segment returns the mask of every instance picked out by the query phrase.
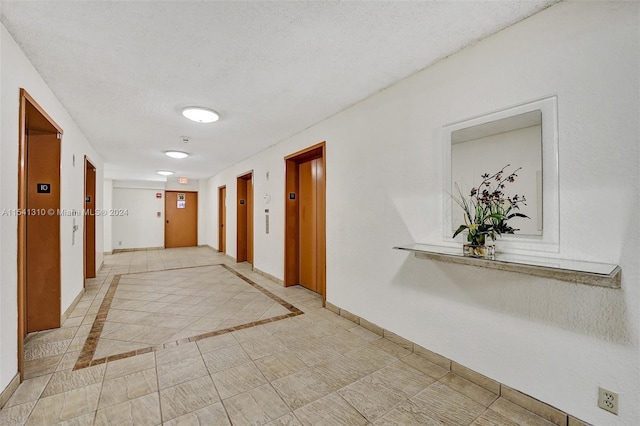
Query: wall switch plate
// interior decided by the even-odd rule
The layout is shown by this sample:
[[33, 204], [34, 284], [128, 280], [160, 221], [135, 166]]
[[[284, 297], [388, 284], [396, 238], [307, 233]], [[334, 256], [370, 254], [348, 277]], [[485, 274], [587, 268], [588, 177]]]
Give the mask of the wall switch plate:
[[619, 402], [617, 393], [607, 390], [599, 386], [598, 391], [599, 391], [598, 404], [599, 407], [614, 414], [618, 415]]

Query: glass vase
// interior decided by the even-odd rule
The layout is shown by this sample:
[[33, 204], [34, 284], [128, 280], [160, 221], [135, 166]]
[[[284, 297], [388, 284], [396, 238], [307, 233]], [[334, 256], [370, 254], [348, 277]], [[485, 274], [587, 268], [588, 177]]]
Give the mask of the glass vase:
[[478, 258], [491, 259], [495, 259], [495, 245], [490, 243], [491, 244], [463, 244], [463, 255], [465, 256]]

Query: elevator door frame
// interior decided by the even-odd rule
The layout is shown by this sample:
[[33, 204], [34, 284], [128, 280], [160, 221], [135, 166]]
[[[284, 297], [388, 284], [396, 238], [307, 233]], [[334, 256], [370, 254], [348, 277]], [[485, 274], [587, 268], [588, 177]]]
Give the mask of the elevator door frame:
[[[25, 89], [21, 88], [19, 94], [19, 136], [18, 181], [18, 194], [17, 207], [18, 211], [24, 211], [28, 208], [27, 201], [28, 190], [27, 185], [27, 130], [38, 130], [58, 134], [60, 139], [63, 134], [63, 130], [34, 99]], [[19, 215], [17, 219], [18, 240], [17, 245], [17, 278], [18, 318], [17, 349], [18, 371], [20, 375], [20, 381], [24, 381], [24, 339], [27, 333], [27, 221], [25, 215]], [[58, 263], [60, 268], [61, 247], [58, 243]], [[61, 277], [57, 277], [58, 286], [61, 287]], [[61, 312], [61, 305], [57, 308]]]
[[323, 299], [323, 304], [326, 299], [326, 144], [324, 141], [285, 157], [285, 245], [284, 268], [284, 283], [286, 287], [299, 284], [299, 260], [300, 256], [299, 241], [299, 210], [298, 199], [299, 187], [298, 164], [315, 159], [321, 159], [322, 173], [319, 182], [319, 189], [317, 209], [317, 288]]

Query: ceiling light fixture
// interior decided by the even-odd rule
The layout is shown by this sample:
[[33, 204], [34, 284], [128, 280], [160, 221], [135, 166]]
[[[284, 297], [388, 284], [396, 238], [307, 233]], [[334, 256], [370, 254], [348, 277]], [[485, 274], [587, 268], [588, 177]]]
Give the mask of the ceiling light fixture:
[[172, 171], [162, 170], [158, 170], [157, 173], [164, 176], [168, 176], [174, 174], [174, 172]]
[[208, 108], [202, 107], [187, 107], [182, 110], [183, 116], [193, 121], [201, 123], [209, 123], [217, 121], [219, 119], [219, 115], [214, 111]]
[[180, 151], [165, 151], [164, 154], [172, 158], [179, 159], [187, 158], [189, 155], [188, 153]]

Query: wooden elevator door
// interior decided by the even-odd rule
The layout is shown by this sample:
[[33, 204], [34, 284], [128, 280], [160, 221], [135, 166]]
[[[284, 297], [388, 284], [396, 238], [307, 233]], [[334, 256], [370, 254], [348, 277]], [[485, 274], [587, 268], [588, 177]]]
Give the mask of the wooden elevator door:
[[318, 194], [319, 179], [321, 175], [321, 159], [314, 159], [309, 161], [303, 162], [298, 165], [299, 203], [299, 283], [303, 286], [317, 293], [318, 291]]
[[[197, 213], [198, 209], [197, 202], [197, 192], [183, 192], [165, 191], [165, 248], [186, 247], [197, 246]], [[183, 197], [184, 194], [184, 199], [178, 199]]]
[[226, 254], [226, 187], [219, 187], [219, 225], [218, 230], [219, 234], [219, 244], [218, 251]]
[[60, 217], [58, 213], [60, 206], [60, 141], [56, 134], [29, 131], [26, 136], [27, 178], [26, 255], [26, 305], [27, 317], [26, 332], [31, 332], [60, 327], [61, 311], [60, 242]]
[[96, 169], [89, 161], [85, 160], [85, 202], [84, 206], [85, 212], [84, 220], [85, 228], [85, 240], [84, 244], [85, 252], [85, 278], [96, 278], [96, 273], [95, 256], [96, 252], [95, 247], [95, 240], [96, 224], [95, 215], [96, 201], [95, 197], [96, 193]]

